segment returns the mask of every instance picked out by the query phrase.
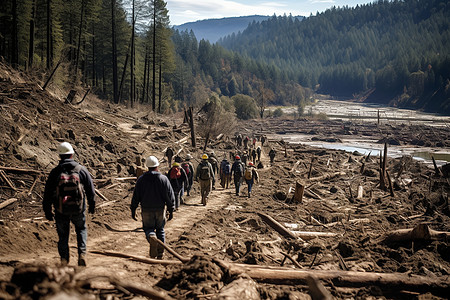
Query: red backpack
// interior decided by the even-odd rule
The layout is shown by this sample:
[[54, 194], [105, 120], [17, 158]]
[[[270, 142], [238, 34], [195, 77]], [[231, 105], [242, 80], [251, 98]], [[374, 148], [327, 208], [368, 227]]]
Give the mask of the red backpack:
[[184, 163], [181, 165], [184, 170], [187, 176], [188, 175], [190, 174], [190, 168], [188, 163]]
[[179, 167], [174, 167], [170, 170], [169, 174], [169, 178], [172, 179], [177, 179], [181, 177], [181, 171]]

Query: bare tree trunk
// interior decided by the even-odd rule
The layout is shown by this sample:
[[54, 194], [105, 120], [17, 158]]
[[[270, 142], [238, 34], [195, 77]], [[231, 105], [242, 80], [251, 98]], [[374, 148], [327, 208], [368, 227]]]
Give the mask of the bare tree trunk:
[[153, 54], [152, 52], [153, 58], [153, 71], [152, 75], [153, 80], [152, 85], [152, 111], [156, 111], [156, 62], [156, 5], [154, 2], [153, 21]]
[[112, 45], [113, 73], [113, 99], [115, 104], [119, 103], [118, 83], [117, 68], [117, 47], [116, 43], [115, 16], [115, 8], [116, 2], [115, 0], [111, 0], [111, 9], [112, 17], [111, 21], [112, 39]]
[[135, 81], [134, 74], [134, 61], [135, 47], [134, 43], [135, 37], [135, 1], [133, 0], [132, 3], [132, 29], [131, 42], [130, 73], [130, 106], [133, 107], [134, 105], [134, 97], [135, 90], [134, 79]]
[[34, 47], [35, 29], [35, 25], [36, 5], [36, 0], [32, 0], [32, 11], [30, 21], [30, 25], [29, 44], [28, 63], [28, 69], [32, 69], [33, 65], [34, 51]]
[[85, 0], [82, 0], [81, 7], [81, 13], [80, 20], [78, 37], [77, 48], [76, 58], [74, 74], [75, 74], [76, 76], [80, 58], [81, 43], [83, 24], [84, 22]]
[[190, 107], [188, 112], [189, 114], [189, 120], [190, 118], [189, 124], [190, 122], [191, 136], [192, 146], [195, 147], [196, 147], [196, 142], [194, 126], [193, 109], [193, 107]]
[[161, 109], [162, 91], [162, 63], [161, 59], [162, 55], [161, 51], [161, 47], [160, 45], [159, 54], [159, 72], [158, 77], [159, 75], [158, 90], [158, 102], [159, 100], [158, 112], [161, 113]]
[[18, 65], [18, 50], [19, 52], [18, 46], [19, 48], [18, 41], [18, 17], [17, 4], [17, 0], [13, 0], [12, 3], [12, 16], [13, 14], [12, 21], [12, 36], [11, 57], [11, 63], [13, 67], [17, 67]]
[[148, 58], [148, 45], [146, 44], [145, 54], [144, 65], [143, 85], [143, 90], [141, 100], [140, 102], [143, 103], [147, 94], [147, 80], [148, 72], [147, 74]]

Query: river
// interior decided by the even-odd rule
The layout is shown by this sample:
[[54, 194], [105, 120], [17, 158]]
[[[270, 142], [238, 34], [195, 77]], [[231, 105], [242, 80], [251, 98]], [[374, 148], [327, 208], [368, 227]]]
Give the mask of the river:
[[[312, 113], [316, 114], [321, 113], [326, 114], [329, 119], [341, 119], [347, 121], [358, 122], [362, 123], [367, 122], [378, 122], [382, 124], [385, 122], [398, 125], [405, 124], [423, 124], [436, 127], [438, 131], [440, 126], [450, 127], [450, 116], [440, 116], [440, 115], [405, 109], [401, 109], [372, 104], [364, 104], [344, 101], [326, 100], [319, 100], [316, 104], [306, 106], [305, 113]], [[352, 137], [341, 139], [341, 143], [329, 143], [311, 140], [311, 135], [291, 134], [286, 134], [280, 135], [274, 134], [269, 136], [269, 139], [281, 139], [294, 144], [299, 143], [321, 148], [343, 150], [349, 152], [358, 152], [365, 155], [371, 153], [371, 156], [378, 156], [383, 149], [384, 145], [380, 144], [375, 140], [368, 138], [361, 139]], [[407, 145], [409, 146], [398, 146], [390, 145], [388, 151], [389, 157], [400, 157], [404, 155], [411, 155], [414, 159], [421, 160], [428, 164], [432, 163], [431, 157], [434, 157], [438, 165], [442, 165], [450, 162], [450, 148], [435, 148]], [[296, 107], [283, 108], [284, 113], [292, 113], [296, 111]]]

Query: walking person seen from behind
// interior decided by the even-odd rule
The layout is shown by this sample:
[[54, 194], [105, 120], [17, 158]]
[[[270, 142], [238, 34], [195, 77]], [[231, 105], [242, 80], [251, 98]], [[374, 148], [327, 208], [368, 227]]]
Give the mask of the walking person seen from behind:
[[188, 179], [188, 186], [186, 190], [187, 194], [187, 196], [190, 196], [190, 191], [192, 188], [194, 173], [194, 169], [193, 165], [190, 161], [192, 158], [191, 154], [187, 154], [187, 155], [184, 162], [181, 165], [181, 166], [185, 171], [187, 175]]
[[168, 178], [158, 171], [159, 161], [155, 156], [149, 156], [146, 160], [146, 164], [149, 170], [138, 178], [134, 190], [130, 208], [132, 218], [136, 221], [136, 210], [139, 205], [141, 206], [141, 212], [143, 228], [146, 238], [150, 245], [150, 257], [155, 258], [162, 259], [164, 248], [159, 245], [153, 240], [155, 236], [161, 241], [165, 242], [165, 233], [164, 229], [166, 221], [166, 208], [169, 213], [168, 221], [173, 218], [174, 205], [175, 199], [173, 190]]
[[196, 169], [195, 180], [199, 182], [200, 186], [201, 194], [201, 203], [206, 206], [211, 189], [215, 182], [214, 174], [213, 169], [211, 165], [208, 161], [208, 157], [207, 153], [202, 155], [202, 160]]
[[245, 171], [244, 176], [244, 178], [247, 184], [248, 188], [248, 197], [250, 198], [253, 185], [254, 185], [255, 181], [259, 183], [259, 175], [255, 167], [254, 166], [253, 162], [249, 162], [249, 164]]
[[[67, 265], [70, 259], [69, 247], [70, 223], [74, 224], [77, 238], [78, 256], [78, 266], [86, 266], [86, 251], [87, 237], [86, 214], [86, 203], [87, 201], [89, 213], [95, 213], [95, 190], [91, 176], [85, 167], [74, 161], [73, 157], [74, 153], [73, 147], [68, 142], [63, 142], [56, 148], [60, 158], [58, 166], [51, 170], [45, 185], [43, 204], [46, 219], [50, 221], [55, 220], [58, 237], [58, 250], [62, 265]], [[54, 207], [54, 214], [52, 206]]]
[[239, 196], [241, 183], [242, 183], [242, 179], [244, 174], [245, 165], [242, 163], [239, 155], [236, 155], [235, 157], [235, 161], [232, 166], [231, 171], [231, 172], [233, 176], [235, 186], [236, 196]]
[[180, 165], [177, 161], [172, 164], [172, 168], [168, 171], [167, 176], [169, 179], [171, 185], [174, 192], [175, 198], [175, 210], [178, 210], [179, 206], [183, 203], [182, 199], [182, 195], [183, 189], [188, 189], [188, 178], [186, 172]]

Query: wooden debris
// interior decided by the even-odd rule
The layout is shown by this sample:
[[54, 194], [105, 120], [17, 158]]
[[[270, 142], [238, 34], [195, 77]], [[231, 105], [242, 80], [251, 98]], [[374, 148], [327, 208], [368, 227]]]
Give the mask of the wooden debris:
[[[338, 235], [336, 233], [326, 232], [314, 232], [296, 231], [292, 231], [296, 236], [306, 241], [319, 237], [334, 237]], [[320, 224], [323, 225], [325, 224]]]
[[289, 230], [284, 227], [284, 226], [268, 215], [261, 213], [257, 213], [263, 220], [265, 222], [276, 231], [282, 235], [283, 236], [287, 238], [297, 239], [297, 237]]
[[13, 183], [12, 182], [3, 170], [0, 170], [0, 177], [7, 183], [9, 187], [15, 191], [17, 191], [17, 190]]
[[108, 256], [124, 258], [148, 264], [157, 264], [166, 265], [181, 264], [181, 262], [180, 261], [168, 260], [162, 260], [144, 257], [142, 256], [131, 255], [123, 253], [111, 251], [107, 251], [91, 250], [90, 253]]
[[296, 266], [301, 269], [303, 269], [303, 267], [291, 256], [287, 253], [283, 252], [280, 253], [286, 257], [284, 258], [287, 258]]
[[1, 203], [0, 204], [0, 209], [2, 209], [11, 204], [17, 201], [19, 199], [15, 198], [11, 198]]
[[40, 174], [43, 172], [39, 171], [30, 169], [24, 169], [8, 167], [0, 166], [0, 170], [2, 170], [14, 173], [25, 173], [36, 174]]
[[427, 292], [431, 290], [435, 293], [441, 295], [448, 296], [450, 289], [450, 281], [445, 277], [428, 277], [402, 273], [388, 273], [366, 272], [347, 271], [325, 270], [304, 270], [281, 268], [282, 267], [272, 268], [263, 267], [259, 266], [253, 267], [244, 264], [228, 263], [222, 262], [222, 264], [228, 267], [231, 276], [245, 273], [258, 282], [287, 285], [288, 284], [296, 285], [301, 284], [307, 284], [307, 278], [314, 275], [318, 280], [325, 281], [331, 281], [333, 285], [344, 287], [362, 287], [371, 285], [378, 286], [386, 290], [394, 290], [403, 289], [411, 291], [422, 291]]
[[332, 296], [319, 280], [313, 276], [308, 276], [306, 279], [309, 288], [309, 292], [312, 299], [313, 300], [332, 300], [333, 298]]
[[298, 182], [296, 182], [295, 193], [294, 191], [293, 201], [296, 203], [302, 203], [303, 201], [303, 196], [305, 187], [301, 184]]
[[109, 203], [109, 199], [104, 196], [99, 190], [95, 189], [95, 193], [102, 199], [105, 201], [108, 201]]
[[426, 240], [448, 240], [450, 237], [450, 232], [443, 232], [430, 229], [427, 224], [419, 224], [414, 228], [406, 229], [402, 229], [391, 231], [386, 233], [383, 242], [399, 242], [403, 241]]
[[170, 253], [182, 262], [185, 263], [189, 261], [191, 259], [182, 256], [179, 254], [169, 246], [160, 240], [155, 236], [151, 237], [150, 238], [152, 239], [167, 250]]
[[38, 180], [38, 177], [36, 176], [31, 187], [30, 188], [27, 194], [27, 196], [31, 196], [33, 190]]
[[331, 174], [327, 174], [320, 176], [312, 178], [310, 178], [310, 181], [320, 181], [334, 178], [335, 177], [342, 176], [346, 175], [346, 173], [341, 171], [342, 172], [336, 172]]

